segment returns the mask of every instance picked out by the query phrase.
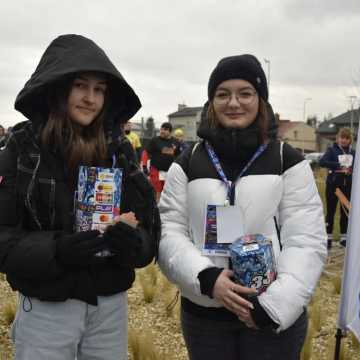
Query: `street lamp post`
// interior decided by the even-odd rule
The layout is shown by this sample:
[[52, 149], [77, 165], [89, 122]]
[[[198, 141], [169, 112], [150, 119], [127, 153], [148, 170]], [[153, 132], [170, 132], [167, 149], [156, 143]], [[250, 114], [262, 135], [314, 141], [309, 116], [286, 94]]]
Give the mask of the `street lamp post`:
[[[303, 110], [303, 120], [306, 125], [306, 106], [307, 102], [308, 102], [313, 99], [309, 97], [304, 99]], [[305, 150], [304, 139], [305, 131], [303, 131], [302, 148], [302, 154], [304, 155]]]
[[269, 59], [265, 59], [264, 57], [264, 61], [267, 65], [267, 81], [268, 89], [270, 89], [270, 64], [271, 64]]
[[350, 110], [351, 112], [350, 117], [351, 115], [350, 121], [350, 126], [352, 135], [354, 133], [353, 129], [354, 115], [354, 102], [357, 97], [358, 96], [351, 95], [353, 96], [348, 96], [349, 100], [350, 100], [351, 110]]
[[312, 98], [308, 97], [310, 98], [306, 98], [304, 101], [303, 108], [303, 120], [306, 124], [306, 105], [308, 101], [312, 100]]

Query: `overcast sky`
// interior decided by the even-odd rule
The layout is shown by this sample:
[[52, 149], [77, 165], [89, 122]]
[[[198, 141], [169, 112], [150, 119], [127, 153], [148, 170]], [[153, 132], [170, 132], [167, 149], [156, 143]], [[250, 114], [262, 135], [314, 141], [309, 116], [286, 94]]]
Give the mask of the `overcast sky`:
[[283, 118], [294, 120], [304, 120], [304, 102], [306, 116], [317, 115], [320, 120], [329, 113], [339, 115], [350, 108], [349, 96], [360, 96], [360, 0], [151, 0], [105, 0], [101, 1], [83, 0], [42, 0], [24, 1], [15, 0], [0, 2], [0, 124], [10, 126], [24, 118], [13, 109], [15, 97], [34, 70], [44, 50], [53, 39], [61, 34], [76, 33], [89, 37], [102, 47], [141, 99], [143, 106], [133, 120], [137, 121], [152, 115], [158, 124], [166, 120], [169, 113], [176, 111], [178, 103], [184, 103], [188, 106], [202, 106], [206, 100], [208, 78], [213, 68], [222, 57], [245, 53], [255, 54], [261, 62], [267, 75], [269, 68], [264, 59], [270, 60], [270, 101], [274, 109]]

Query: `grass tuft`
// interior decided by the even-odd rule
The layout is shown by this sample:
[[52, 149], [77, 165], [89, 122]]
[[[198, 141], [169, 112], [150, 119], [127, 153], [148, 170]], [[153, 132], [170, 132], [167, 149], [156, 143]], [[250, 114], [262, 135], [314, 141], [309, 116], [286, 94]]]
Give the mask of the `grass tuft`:
[[[129, 329], [129, 346], [133, 360], [165, 360], [165, 356], [163, 356], [158, 350], [155, 345], [154, 337], [151, 331], [147, 329], [141, 331], [141, 333], [133, 329]], [[169, 356], [166, 356], [167, 360], [169, 359]]]
[[10, 298], [4, 305], [2, 309], [2, 316], [7, 326], [10, 326], [13, 322], [14, 321], [17, 309], [17, 302], [16, 298]]
[[145, 272], [139, 272], [138, 274], [139, 282], [143, 292], [143, 297], [145, 302], [148, 303], [152, 303], [154, 300], [157, 288], [152, 281], [150, 281], [148, 276], [147, 276]]

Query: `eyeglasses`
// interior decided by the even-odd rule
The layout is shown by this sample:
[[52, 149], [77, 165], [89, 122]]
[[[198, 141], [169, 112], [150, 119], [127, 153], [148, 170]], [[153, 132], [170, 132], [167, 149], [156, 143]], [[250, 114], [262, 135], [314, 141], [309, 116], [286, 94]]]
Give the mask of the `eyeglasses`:
[[253, 103], [257, 96], [257, 95], [256, 91], [250, 90], [243, 90], [239, 92], [235, 93], [232, 93], [228, 91], [224, 90], [220, 90], [214, 94], [214, 103], [218, 105], [227, 105], [231, 100], [233, 95], [235, 95], [235, 97], [239, 104], [244, 105], [249, 105]]

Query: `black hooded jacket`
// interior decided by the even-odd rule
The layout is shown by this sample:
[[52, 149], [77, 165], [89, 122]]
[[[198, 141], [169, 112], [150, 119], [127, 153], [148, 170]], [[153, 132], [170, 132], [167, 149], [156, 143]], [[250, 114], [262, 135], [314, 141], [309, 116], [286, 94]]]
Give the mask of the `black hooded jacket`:
[[154, 194], [150, 185], [131, 160], [132, 155], [125, 143], [113, 141], [108, 145], [109, 167], [114, 154], [116, 158], [116, 166], [124, 169], [121, 208], [122, 212], [133, 211], [140, 222], [141, 244], [138, 250], [136, 263], [131, 266], [123, 263], [124, 255], [102, 258], [97, 264], [75, 267], [68, 267], [57, 261], [56, 244], [59, 235], [73, 232], [73, 192], [70, 188], [65, 169], [63, 157], [57, 151], [42, 147], [39, 141], [41, 128], [47, 120], [49, 110], [45, 99], [48, 89], [65, 76], [85, 71], [95, 71], [107, 74], [110, 91], [110, 104], [107, 108], [106, 119], [106, 131], [111, 134], [119, 128], [120, 122], [125, 121], [136, 113], [141, 106], [137, 96], [103, 51], [93, 41], [78, 35], [63, 35], [54, 40], [46, 50], [37, 68], [16, 99], [15, 108], [26, 116], [29, 120], [16, 126], [5, 149], [0, 152], [0, 228], [0, 271], [7, 274], [7, 279], [14, 290], [18, 290], [26, 296], [30, 296], [49, 301], [63, 301], [70, 298], [78, 299], [91, 304], [97, 304], [97, 295], [105, 296], [128, 290], [134, 279], [134, 266], [141, 267], [149, 263], [154, 257], [159, 236], [159, 226], [158, 213], [154, 200]]

